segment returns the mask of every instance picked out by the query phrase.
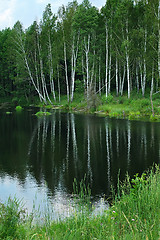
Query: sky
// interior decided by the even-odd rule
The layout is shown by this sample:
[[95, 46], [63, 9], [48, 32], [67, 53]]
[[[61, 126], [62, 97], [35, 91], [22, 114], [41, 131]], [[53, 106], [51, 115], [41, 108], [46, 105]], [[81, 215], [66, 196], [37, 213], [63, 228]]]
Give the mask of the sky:
[[[69, 3], [67, 2], [72, 2], [72, 0], [0, 0], [0, 30], [10, 27], [11, 29], [18, 20], [22, 23], [24, 28], [26, 28], [30, 26], [35, 20], [39, 21], [42, 17], [43, 11], [44, 11], [47, 4], [50, 3], [52, 7], [52, 12], [56, 14], [60, 6], [65, 5], [65, 6]], [[98, 8], [100, 8], [105, 5], [106, 0], [90, 0], [90, 3], [94, 6]], [[82, 0], [78, 0], [78, 4], [82, 2]]]

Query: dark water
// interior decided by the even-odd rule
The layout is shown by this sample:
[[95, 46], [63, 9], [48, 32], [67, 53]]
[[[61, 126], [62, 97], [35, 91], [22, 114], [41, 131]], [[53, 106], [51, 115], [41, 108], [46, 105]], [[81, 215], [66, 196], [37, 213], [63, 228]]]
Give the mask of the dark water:
[[105, 195], [107, 197], [110, 193], [110, 185], [116, 186], [118, 173], [120, 168], [120, 178], [124, 179], [127, 171], [132, 176], [136, 173], [141, 173], [154, 163], [159, 163], [160, 157], [160, 123], [154, 123], [112, 119], [90, 115], [86, 115], [66, 113], [58, 111], [53, 111], [51, 116], [37, 118], [33, 115], [38, 109], [27, 109], [19, 113], [14, 112], [10, 115], [6, 115], [6, 110], [0, 111], [0, 200], [4, 201], [11, 195], [19, 198], [23, 198], [28, 209], [32, 209], [33, 204], [37, 204], [45, 205], [47, 198], [53, 207], [55, 212], [59, 209], [66, 213], [68, 210], [68, 204], [71, 200], [71, 194], [73, 191], [73, 182], [75, 177], [79, 181], [86, 176], [86, 184], [90, 185], [93, 197], [96, 201]]

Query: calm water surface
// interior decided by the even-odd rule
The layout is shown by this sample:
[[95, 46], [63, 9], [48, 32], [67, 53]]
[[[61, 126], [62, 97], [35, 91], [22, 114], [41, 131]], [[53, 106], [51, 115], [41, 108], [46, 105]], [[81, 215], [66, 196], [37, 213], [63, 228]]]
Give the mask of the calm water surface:
[[104, 196], [109, 196], [111, 185], [117, 186], [117, 175], [120, 168], [120, 178], [124, 179], [127, 171], [132, 177], [136, 172], [140, 173], [152, 166], [153, 162], [159, 163], [160, 157], [160, 123], [143, 122], [123, 120], [111, 119], [104, 117], [98, 117], [91, 115], [85, 115], [68, 113], [64, 113], [60, 111], [53, 111], [51, 116], [37, 118], [33, 114], [39, 110], [35, 109], [27, 109], [19, 113], [14, 112], [10, 115], [6, 115], [6, 109], [0, 111], [0, 200], [5, 201], [9, 196], [16, 197], [23, 199], [29, 212], [34, 206], [38, 207], [41, 203], [41, 208], [46, 209], [46, 201], [52, 206], [55, 217], [63, 212], [63, 215], [69, 215], [69, 210], [68, 205], [71, 206], [73, 187], [73, 182], [75, 177], [79, 181], [86, 176], [86, 184], [90, 185], [93, 199], [97, 204], [97, 206], [101, 205], [99, 200]]

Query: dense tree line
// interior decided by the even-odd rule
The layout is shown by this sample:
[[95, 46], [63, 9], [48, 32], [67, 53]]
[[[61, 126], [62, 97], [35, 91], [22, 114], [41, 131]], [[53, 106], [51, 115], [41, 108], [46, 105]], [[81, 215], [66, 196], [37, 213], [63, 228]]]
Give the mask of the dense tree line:
[[32, 96], [38, 95], [40, 100], [44, 102], [60, 101], [62, 94], [67, 94], [68, 103], [73, 100], [75, 91], [84, 92], [87, 100], [92, 92], [100, 94], [105, 93], [106, 98], [111, 91], [115, 91], [117, 95], [123, 95], [124, 90], [126, 90], [129, 98], [133, 89], [144, 96], [147, 87], [152, 92], [158, 90], [160, 77], [160, 0], [107, 0], [105, 5], [100, 11], [87, 0], [83, 0], [82, 4], [78, 4], [77, 1], [69, 2], [67, 6], [60, 6], [57, 14], [53, 14], [49, 3], [46, 7], [40, 23], [34, 22], [28, 29], [24, 30], [22, 24], [18, 21], [12, 29], [8, 28], [0, 31], [0, 96], [5, 96], [12, 95], [17, 98], [23, 96], [27, 99]]

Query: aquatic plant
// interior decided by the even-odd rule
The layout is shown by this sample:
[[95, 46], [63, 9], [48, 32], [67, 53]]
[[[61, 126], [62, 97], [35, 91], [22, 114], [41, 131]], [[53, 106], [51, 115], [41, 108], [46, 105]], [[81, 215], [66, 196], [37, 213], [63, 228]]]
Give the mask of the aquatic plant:
[[37, 117], [47, 116], [50, 116], [52, 114], [50, 112], [46, 112], [40, 111], [35, 114]]
[[19, 112], [23, 110], [24, 109], [20, 106], [16, 106], [16, 111]]

